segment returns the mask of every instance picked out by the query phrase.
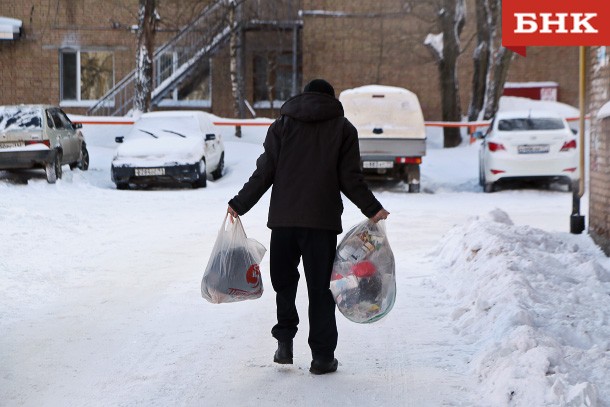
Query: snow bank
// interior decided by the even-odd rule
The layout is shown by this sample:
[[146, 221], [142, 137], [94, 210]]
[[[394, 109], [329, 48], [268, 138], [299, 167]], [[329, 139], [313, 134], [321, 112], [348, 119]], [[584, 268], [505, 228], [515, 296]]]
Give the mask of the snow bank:
[[609, 368], [610, 328], [607, 322], [610, 317], [610, 267], [594, 244], [564, 233], [550, 233], [527, 226], [515, 226], [506, 212], [496, 209], [485, 218], [475, 218], [463, 225], [454, 228], [443, 238], [435, 254], [446, 272], [439, 276], [439, 284], [453, 303], [452, 319], [459, 334], [466, 337], [475, 349], [470, 364], [481, 385], [478, 397], [490, 405], [549, 406], [597, 406], [610, 402], [610, 385], [607, 374]]

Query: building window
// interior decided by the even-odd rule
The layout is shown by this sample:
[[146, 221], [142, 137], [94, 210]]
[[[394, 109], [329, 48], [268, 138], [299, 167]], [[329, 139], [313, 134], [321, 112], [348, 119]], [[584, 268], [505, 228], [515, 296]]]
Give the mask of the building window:
[[93, 102], [99, 99], [113, 87], [114, 79], [113, 53], [108, 51], [62, 51], [60, 55], [61, 87], [61, 98], [62, 102]]
[[[162, 106], [186, 106], [207, 108], [211, 107], [211, 63], [209, 59], [203, 59], [196, 64], [183, 80], [181, 80], [176, 87], [172, 88], [165, 96], [159, 105]], [[177, 51], [164, 53], [160, 56], [155, 67], [155, 87], [159, 86], [176, 72], [179, 71], [182, 65], [188, 62], [184, 53]]]
[[[263, 55], [258, 55], [254, 57], [253, 66], [254, 71], [253, 76], [254, 99], [255, 107], [262, 108], [266, 108], [278, 106], [291, 97], [293, 92], [293, 66], [292, 53], [287, 52], [285, 53], [271, 53]], [[273, 106], [270, 105], [273, 100]]]

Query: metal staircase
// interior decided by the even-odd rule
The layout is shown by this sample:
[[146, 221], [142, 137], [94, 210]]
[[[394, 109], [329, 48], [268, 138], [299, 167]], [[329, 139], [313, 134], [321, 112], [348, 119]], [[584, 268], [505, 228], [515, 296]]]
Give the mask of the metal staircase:
[[[173, 38], [155, 51], [153, 57], [153, 65], [155, 72], [153, 79], [153, 89], [151, 97], [151, 105], [156, 105], [170, 92], [177, 87], [195, 71], [198, 64], [205, 58], [210, 56], [229, 36], [231, 32], [231, 28], [227, 19], [227, 11], [224, 5], [227, 1], [217, 0], [208, 5], [194, 21], [182, 30]], [[133, 70], [109, 91], [92, 107], [88, 110], [87, 115], [108, 116], [124, 116], [132, 109], [135, 92], [135, 86], [136, 70]], [[175, 62], [171, 64], [162, 64], [162, 58], [167, 58], [168, 54], [173, 56]]]

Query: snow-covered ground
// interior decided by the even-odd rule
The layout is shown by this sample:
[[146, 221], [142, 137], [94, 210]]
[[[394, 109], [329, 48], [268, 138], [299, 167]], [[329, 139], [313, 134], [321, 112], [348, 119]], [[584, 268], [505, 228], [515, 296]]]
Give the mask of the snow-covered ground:
[[[406, 194], [402, 184], [374, 184], [374, 193], [391, 213], [386, 225], [396, 259], [398, 294], [393, 311], [381, 321], [366, 325], [354, 324], [338, 314], [339, 343], [336, 355], [340, 363], [338, 373], [316, 377], [307, 372], [311, 360], [307, 343], [307, 300], [303, 282], [298, 291], [298, 307], [302, 322], [295, 341], [295, 365], [278, 365], [271, 362], [276, 345], [270, 333], [275, 317], [275, 302], [268, 275], [268, 255], [261, 264], [265, 291], [259, 300], [213, 306], [200, 297], [200, 281], [229, 200], [248, 178], [260, 153], [263, 128], [258, 127], [238, 139], [226, 133], [226, 175], [203, 189], [116, 190], [110, 179], [111, 147], [90, 145], [91, 169], [87, 172], [65, 170], [63, 179], [54, 185], [47, 184], [42, 171], [23, 176], [0, 172], [0, 406], [9, 406], [395, 406], [610, 406], [610, 260], [593, 244], [589, 236], [568, 234], [572, 197], [562, 187], [509, 189], [484, 195], [477, 183], [477, 144], [442, 150], [438, 138], [431, 137], [422, 170], [422, 194]], [[268, 246], [268, 194], [242, 219], [248, 235]], [[345, 229], [364, 218], [347, 200], [343, 223]]]

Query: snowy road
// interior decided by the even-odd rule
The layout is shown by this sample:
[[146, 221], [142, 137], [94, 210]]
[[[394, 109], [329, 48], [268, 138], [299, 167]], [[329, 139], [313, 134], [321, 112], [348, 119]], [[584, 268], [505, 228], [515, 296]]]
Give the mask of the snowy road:
[[[442, 271], [434, 253], [440, 240], [452, 227], [499, 207], [518, 225], [527, 225], [554, 233], [568, 231], [572, 195], [560, 190], [510, 190], [484, 195], [477, 184], [476, 146], [447, 150], [430, 150], [423, 171], [423, 194], [405, 194], [399, 186], [375, 186], [375, 193], [391, 214], [386, 226], [397, 262], [398, 296], [394, 310], [384, 319], [372, 325], [355, 325], [338, 314], [339, 344], [336, 355], [340, 362], [338, 373], [319, 377], [309, 375], [310, 354], [307, 345], [306, 296], [303, 283], [299, 288], [298, 305], [302, 323], [295, 342], [295, 365], [282, 366], [271, 363], [275, 345], [269, 331], [274, 322], [274, 297], [267, 275], [268, 255], [261, 264], [266, 292], [260, 300], [220, 305], [207, 304], [200, 296], [199, 283], [228, 202], [247, 178], [261, 149], [259, 145], [227, 140], [227, 175], [203, 189], [117, 191], [109, 178], [110, 149], [91, 146], [91, 171], [66, 171], [63, 179], [55, 185], [47, 184], [42, 174], [30, 174], [27, 185], [14, 176], [0, 172], [0, 215], [2, 250], [0, 257], [0, 406], [278, 406], [464, 406], [487, 405], [478, 398], [478, 383], [468, 365], [475, 351], [472, 341], [456, 333], [450, 307], [435, 283]], [[243, 220], [247, 234], [268, 246], [269, 232], [265, 225], [269, 194]], [[345, 201], [344, 229], [363, 219], [352, 204]]]

